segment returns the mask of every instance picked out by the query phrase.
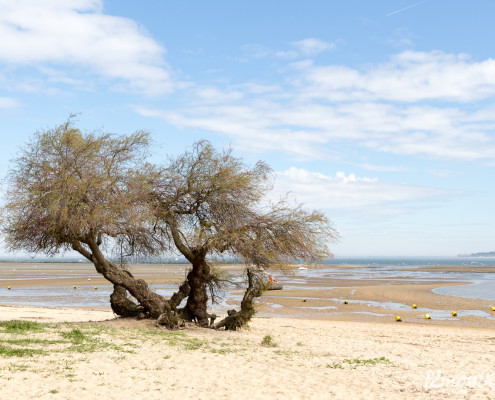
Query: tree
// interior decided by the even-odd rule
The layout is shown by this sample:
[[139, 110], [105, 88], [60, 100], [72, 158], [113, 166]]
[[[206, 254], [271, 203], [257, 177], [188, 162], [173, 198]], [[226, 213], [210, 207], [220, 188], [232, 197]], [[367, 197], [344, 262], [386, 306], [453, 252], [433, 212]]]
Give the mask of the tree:
[[[113, 136], [109, 134], [84, 134], [73, 126], [71, 117], [67, 122], [53, 129], [36, 133], [32, 140], [13, 162], [9, 175], [10, 184], [4, 208], [2, 229], [9, 249], [44, 253], [52, 255], [65, 250], [75, 250], [94, 264], [96, 270], [114, 285], [114, 292], [111, 297], [112, 308], [118, 315], [135, 315], [143, 310], [156, 319], [165, 313], [172, 321], [175, 308], [188, 293], [187, 283], [169, 300], [151, 291], [144, 280], [134, 278], [132, 274], [122, 269], [105, 257], [104, 251], [116, 243], [132, 254], [157, 254], [165, 249], [167, 244], [150, 229], [152, 214], [146, 200], [146, 184], [154, 172], [153, 168], [146, 163], [146, 151], [149, 143], [148, 132], [140, 131], [128, 136]], [[127, 291], [138, 301], [139, 306], [127, 298]]]
[[[207, 258], [224, 253], [240, 257], [246, 264], [266, 267], [281, 266], [301, 259], [313, 263], [331, 255], [327, 245], [328, 240], [338, 235], [325, 215], [318, 211], [306, 211], [299, 205], [291, 206], [287, 201], [269, 202], [267, 196], [272, 188], [270, 177], [272, 170], [262, 161], [249, 168], [229, 151], [217, 152], [208, 141], [200, 141], [182, 155], [172, 160], [157, 176], [158, 180], [150, 186], [150, 202], [165, 237], [172, 242], [191, 264], [192, 268], [187, 277], [190, 290], [186, 305], [182, 311], [184, 318], [195, 319], [204, 327], [216, 316], [207, 313], [207, 285], [214, 280]], [[253, 297], [259, 295], [259, 284], [253, 283], [253, 277], [248, 270], [248, 287], [239, 316], [231, 313], [231, 322], [239, 326], [241, 319], [250, 319]], [[216, 324], [225, 326], [224, 322]]]
[[[285, 201], [271, 203], [265, 200], [271, 189], [271, 169], [261, 161], [250, 168], [228, 151], [218, 152], [206, 141], [197, 142], [191, 149], [160, 168], [147, 162], [148, 132], [140, 131], [127, 136], [117, 136], [101, 133], [84, 134], [73, 126], [73, 118], [53, 129], [38, 132], [14, 160], [9, 175], [10, 185], [2, 212], [2, 229], [9, 249], [52, 254], [67, 250], [75, 250], [94, 264], [96, 270], [115, 286], [110, 298], [112, 309], [120, 316], [144, 314], [171, 328], [177, 327], [180, 319], [195, 320], [202, 326], [213, 325], [215, 316], [207, 313], [208, 288], [214, 288], [219, 279], [212, 271], [207, 259], [223, 253], [241, 257], [247, 266], [278, 266], [301, 259], [314, 263], [330, 255], [326, 242], [337, 234], [322, 212], [305, 210], [299, 205], [291, 206]], [[152, 291], [144, 280], [138, 279], [105, 256], [113, 245], [130, 255], [154, 256], [174, 247], [188, 259], [192, 266], [187, 278], [169, 300]], [[230, 311], [229, 317], [213, 326], [234, 329], [249, 320], [254, 313], [253, 299], [261, 294], [262, 282], [249, 268], [247, 274], [248, 285], [239, 311]], [[128, 298], [128, 292], [136, 299], [137, 304]], [[185, 308], [177, 308], [187, 298]]]

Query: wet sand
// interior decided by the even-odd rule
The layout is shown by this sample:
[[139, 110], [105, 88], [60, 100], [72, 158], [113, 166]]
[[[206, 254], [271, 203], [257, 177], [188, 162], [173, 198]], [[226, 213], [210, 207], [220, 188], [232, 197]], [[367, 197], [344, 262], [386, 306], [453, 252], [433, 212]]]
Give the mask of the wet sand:
[[[339, 271], [365, 267], [359, 266], [324, 266], [337, 272], [331, 274], [326, 270], [313, 276], [298, 276], [297, 266], [284, 272], [271, 271], [287, 283], [282, 291], [266, 291], [257, 304], [258, 316], [265, 317], [356, 321], [393, 322], [398, 314], [404, 323], [425, 323], [424, 315], [428, 313], [431, 317], [427, 324], [495, 328], [495, 312], [491, 311], [492, 302], [488, 300], [447, 296], [433, 293], [433, 289], [445, 286], [459, 285], [469, 283], [443, 279], [431, 280], [392, 275], [386, 279], [339, 279]], [[44, 295], [49, 297], [52, 289], [58, 287], [57, 298], [53, 301], [64, 308], [71, 307], [110, 310], [107, 300], [112, 286], [95, 271], [90, 263], [45, 264], [16, 263], [2, 263], [0, 267], [0, 304], [19, 304], [19, 294], [23, 292], [23, 288], [46, 289]], [[136, 264], [129, 267], [136, 277], [144, 278], [151, 286], [167, 285], [171, 290], [185, 279], [188, 264]], [[227, 309], [238, 307], [243, 291], [232, 289], [221, 304], [210, 307], [210, 311], [224, 316]], [[436, 266], [414, 269], [424, 271], [461, 272], [467, 267], [449, 266]], [[84, 298], [97, 295], [91, 292], [94, 286], [98, 288], [101, 301], [92, 306], [85, 306]], [[244, 268], [240, 265], [222, 265], [217, 268], [238, 276]], [[74, 284], [77, 288], [78, 302], [70, 300]], [[32, 305], [45, 305], [34, 298]], [[458, 317], [452, 317], [451, 311], [457, 311]], [[480, 269], [486, 272], [487, 268], [475, 267], [469, 269]], [[12, 290], [5, 290], [8, 284]], [[413, 309], [411, 304], [416, 304], [417, 308]]]
[[458, 272], [481, 273], [495, 273], [495, 267], [487, 266], [472, 266], [450, 265], [437, 265], [435, 266], [428, 266], [411, 269], [407, 268], [402, 268], [401, 271], [413, 271], [434, 272]]

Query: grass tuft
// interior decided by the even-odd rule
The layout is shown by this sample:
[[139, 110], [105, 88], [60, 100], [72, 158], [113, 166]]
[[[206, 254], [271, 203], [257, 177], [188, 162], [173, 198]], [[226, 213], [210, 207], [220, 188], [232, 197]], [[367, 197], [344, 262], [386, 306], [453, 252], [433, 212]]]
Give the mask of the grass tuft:
[[80, 344], [89, 338], [79, 329], [75, 328], [68, 332], [62, 332], [61, 335], [65, 338], [71, 340], [73, 344]]
[[272, 336], [270, 335], [265, 335], [261, 343], [262, 346], [269, 347], [277, 347], [277, 345], [273, 340]]
[[347, 364], [352, 368], [350, 369], [355, 369], [357, 366], [376, 365], [380, 363], [385, 364], [391, 364], [390, 360], [384, 357], [378, 357], [380, 358], [366, 359], [363, 360], [358, 358], [352, 359], [344, 359], [341, 363], [327, 364], [325, 367], [335, 369], [343, 369], [343, 364]]

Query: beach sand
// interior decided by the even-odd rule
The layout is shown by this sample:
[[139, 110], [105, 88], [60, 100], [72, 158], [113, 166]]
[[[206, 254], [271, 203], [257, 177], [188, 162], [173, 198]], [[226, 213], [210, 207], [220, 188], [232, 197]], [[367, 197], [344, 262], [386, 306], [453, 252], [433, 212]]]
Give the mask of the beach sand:
[[[259, 317], [250, 322], [249, 327], [236, 332], [217, 331], [189, 326], [184, 330], [170, 332], [155, 326], [153, 321], [116, 318], [107, 305], [97, 309], [68, 307], [0, 306], [0, 391], [2, 398], [23, 399], [222, 399], [471, 399], [495, 398], [495, 378], [493, 370], [495, 363], [495, 312], [491, 311], [492, 301], [440, 295], [432, 292], [434, 288], [463, 283], [444, 280], [410, 280], [399, 277], [385, 279], [342, 279], [321, 274], [299, 289], [266, 292], [257, 305]], [[2, 289], [5, 301], [20, 288], [44, 285], [72, 289], [73, 284], [89, 287], [105, 283], [88, 264], [39, 265], [34, 272], [31, 264], [3, 265], [2, 277], [12, 282], [12, 290]], [[164, 266], [157, 277], [157, 267], [144, 265], [132, 270], [152, 283], [177, 283], [184, 279], [185, 266]], [[6, 321], [33, 321], [45, 324], [40, 329], [17, 332]], [[424, 313], [431, 313], [432, 320], [424, 320]], [[403, 322], [395, 322], [395, 315], [401, 315]], [[457, 317], [450, 316], [453, 310], [459, 311]], [[239, 308], [233, 301], [228, 306]], [[453, 267], [441, 267], [448, 272]]]
[[[0, 311], [0, 321], [27, 320], [51, 323], [40, 331], [29, 331], [25, 333], [8, 333], [4, 324], [0, 323], [0, 349], [13, 348], [41, 349], [46, 353], [22, 356], [0, 355], [0, 391], [2, 398], [23, 399], [293, 399], [482, 399], [495, 397], [495, 378], [492, 373], [495, 362], [495, 330], [484, 328], [437, 326], [426, 323], [420, 324], [308, 320], [275, 318], [255, 318], [246, 329], [234, 332], [201, 329], [192, 325], [184, 330], [171, 332], [154, 326], [153, 322], [114, 318], [112, 313], [98, 310], [67, 310], [30, 307], [2, 307]], [[78, 342], [74, 332], [85, 338]]]

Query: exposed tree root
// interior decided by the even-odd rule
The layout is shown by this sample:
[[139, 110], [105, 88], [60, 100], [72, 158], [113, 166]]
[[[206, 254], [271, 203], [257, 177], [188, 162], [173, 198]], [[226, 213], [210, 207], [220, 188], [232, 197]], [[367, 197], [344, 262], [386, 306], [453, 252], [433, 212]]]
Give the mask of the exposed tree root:
[[113, 293], [110, 295], [110, 299], [111, 307], [114, 313], [122, 317], [128, 317], [137, 316], [144, 311], [143, 307], [135, 303], [128, 298], [126, 289], [122, 285], [115, 284]]

